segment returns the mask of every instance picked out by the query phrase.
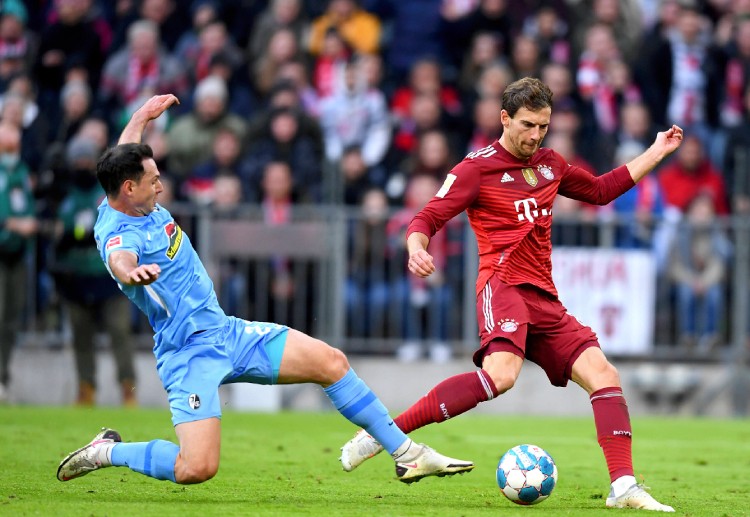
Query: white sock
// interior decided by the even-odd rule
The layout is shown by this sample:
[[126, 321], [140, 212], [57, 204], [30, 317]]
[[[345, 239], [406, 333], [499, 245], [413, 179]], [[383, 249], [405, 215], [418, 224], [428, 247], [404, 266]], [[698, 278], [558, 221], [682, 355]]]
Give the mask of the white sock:
[[636, 480], [634, 476], [626, 475], [620, 477], [613, 481], [611, 485], [614, 497], [619, 497], [625, 493], [629, 488], [636, 484]]
[[111, 458], [111, 452], [115, 444], [114, 442], [112, 443], [102, 443], [98, 445], [99, 449], [97, 452], [97, 458], [99, 461], [101, 467], [107, 467], [112, 465]]
[[413, 442], [412, 440], [407, 438], [407, 440], [400, 445], [392, 454], [393, 459], [397, 459], [402, 456], [408, 452]]

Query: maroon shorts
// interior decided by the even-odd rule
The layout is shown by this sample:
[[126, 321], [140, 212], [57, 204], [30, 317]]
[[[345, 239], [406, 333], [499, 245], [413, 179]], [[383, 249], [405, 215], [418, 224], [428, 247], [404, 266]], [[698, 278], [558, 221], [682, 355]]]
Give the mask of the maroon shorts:
[[485, 355], [499, 351], [508, 351], [537, 364], [544, 370], [552, 384], [556, 386], [565, 386], [570, 378], [573, 363], [587, 347], [599, 346], [596, 335], [590, 327], [584, 325], [571, 315], [556, 297], [531, 285], [506, 285], [494, 274], [477, 297], [477, 316], [481, 347], [473, 355], [473, 362], [480, 368]]

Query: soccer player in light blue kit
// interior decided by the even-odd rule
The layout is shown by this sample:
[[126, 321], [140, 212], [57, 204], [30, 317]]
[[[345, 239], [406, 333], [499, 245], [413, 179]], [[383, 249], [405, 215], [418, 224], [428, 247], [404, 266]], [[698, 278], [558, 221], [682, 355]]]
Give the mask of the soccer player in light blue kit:
[[425, 445], [413, 443], [393, 422], [383, 404], [351, 368], [343, 352], [294, 329], [272, 323], [252, 322], [225, 315], [219, 305], [210, 278], [190, 242], [167, 210], [156, 203], [163, 186], [150, 147], [140, 143], [145, 126], [179, 100], [171, 94], [152, 97], [132, 115], [116, 146], [106, 151], [97, 164], [97, 176], [107, 196], [100, 206], [94, 234], [103, 260], [124, 293], [146, 314], [154, 330], [158, 374], [167, 392], [178, 444], [164, 440], [123, 444], [119, 432], [105, 428], [91, 442], [68, 455], [60, 464], [56, 477], [65, 482], [103, 467], [124, 466], [153, 478], [184, 484], [205, 482], [216, 474], [219, 466], [221, 409], [218, 388], [225, 383], [287, 384], [309, 382], [321, 385], [337, 410], [355, 425], [363, 427], [393, 455], [398, 479], [409, 484], [426, 476], [446, 476], [473, 470], [474, 463], [445, 457]]

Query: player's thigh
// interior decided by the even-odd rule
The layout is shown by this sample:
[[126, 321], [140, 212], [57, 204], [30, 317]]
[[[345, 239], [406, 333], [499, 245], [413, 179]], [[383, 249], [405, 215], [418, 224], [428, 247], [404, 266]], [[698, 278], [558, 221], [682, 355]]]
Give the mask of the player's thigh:
[[307, 382], [312, 382], [326, 386], [335, 382], [344, 376], [349, 369], [349, 365], [345, 355], [339, 350], [318, 339], [293, 329], [289, 329], [279, 370], [277, 382], [281, 384], [287, 384]]
[[175, 430], [180, 446], [180, 457], [178, 461], [188, 466], [204, 468], [214, 473], [218, 470], [221, 439], [221, 426], [219, 418], [212, 417], [206, 419], [182, 423], [175, 426]]

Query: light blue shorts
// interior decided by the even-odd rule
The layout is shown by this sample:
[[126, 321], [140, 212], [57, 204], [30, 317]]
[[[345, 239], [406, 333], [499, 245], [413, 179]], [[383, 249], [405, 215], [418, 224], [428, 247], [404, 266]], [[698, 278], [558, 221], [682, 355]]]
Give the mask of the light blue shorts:
[[167, 393], [172, 416], [173, 425], [221, 416], [221, 403], [217, 388], [223, 384], [241, 382], [270, 385], [276, 383], [289, 327], [268, 322], [251, 322], [230, 316], [226, 327], [193, 334], [183, 348], [161, 359], [158, 365], [158, 374]]

